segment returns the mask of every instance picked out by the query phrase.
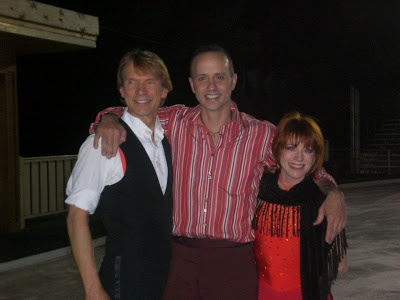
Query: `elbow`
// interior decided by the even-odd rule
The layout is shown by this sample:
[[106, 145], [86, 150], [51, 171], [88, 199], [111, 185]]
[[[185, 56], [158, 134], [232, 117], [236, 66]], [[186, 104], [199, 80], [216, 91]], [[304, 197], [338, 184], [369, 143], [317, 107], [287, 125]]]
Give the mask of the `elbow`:
[[68, 231], [69, 231], [76, 227], [76, 226], [80, 226], [84, 224], [88, 224], [88, 212], [79, 208], [75, 207], [77, 206], [70, 205], [68, 210], [68, 214], [66, 220]]

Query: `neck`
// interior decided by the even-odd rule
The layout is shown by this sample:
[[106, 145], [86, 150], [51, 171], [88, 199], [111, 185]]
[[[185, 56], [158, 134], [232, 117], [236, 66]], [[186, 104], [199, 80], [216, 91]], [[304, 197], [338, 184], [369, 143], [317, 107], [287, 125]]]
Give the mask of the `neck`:
[[278, 182], [278, 186], [282, 189], [286, 191], [288, 191], [303, 180], [304, 178], [304, 177], [299, 180], [294, 181], [289, 179], [284, 177], [286, 176], [282, 175], [282, 171], [279, 175]]
[[136, 118], [140, 119], [142, 122], [154, 132], [155, 125], [157, 116], [156, 114], [149, 116], [140, 116], [128, 110], [128, 113], [135, 117]]
[[204, 109], [201, 110], [200, 115], [201, 120], [204, 125], [207, 129], [213, 133], [217, 133], [222, 125], [228, 122], [232, 119], [232, 115], [229, 106], [229, 110], [219, 111], [212, 111]]
[[155, 120], [152, 122], [144, 122], [153, 132], [154, 135], [155, 124]]

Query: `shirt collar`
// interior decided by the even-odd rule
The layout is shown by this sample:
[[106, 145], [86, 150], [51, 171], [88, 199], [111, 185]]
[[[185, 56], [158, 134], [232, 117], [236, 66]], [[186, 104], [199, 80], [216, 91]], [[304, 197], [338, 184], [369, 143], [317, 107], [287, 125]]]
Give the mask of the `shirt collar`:
[[[152, 134], [153, 132], [143, 121], [127, 112], [128, 108], [126, 107], [122, 116], [121, 119], [126, 122], [135, 135], [144, 138], [144, 139], [152, 141]], [[163, 129], [159, 120], [158, 116], [157, 115], [156, 119], [154, 131], [154, 139], [156, 144], [157, 144], [163, 140], [164, 136], [164, 129]]]
[[[231, 100], [230, 106], [231, 105], [230, 109], [232, 114], [232, 118], [230, 122], [238, 123], [239, 125], [243, 125], [243, 122], [240, 116], [240, 113], [237, 106], [236, 102], [235, 102]], [[201, 124], [200, 117], [201, 107], [200, 105], [196, 105], [198, 106], [194, 107], [188, 118], [194, 124]]]

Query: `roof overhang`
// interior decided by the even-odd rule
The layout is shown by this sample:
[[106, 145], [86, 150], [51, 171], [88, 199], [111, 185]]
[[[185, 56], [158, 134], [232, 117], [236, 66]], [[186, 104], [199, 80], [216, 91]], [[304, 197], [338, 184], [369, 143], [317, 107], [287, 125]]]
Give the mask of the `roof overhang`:
[[21, 0], [0, 0], [0, 48], [12, 48], [15, 55], [64, 51], [85, 48], [95, 48], [97, 36], [99, 35], [99, 22], [97, 17], [33, 1]]

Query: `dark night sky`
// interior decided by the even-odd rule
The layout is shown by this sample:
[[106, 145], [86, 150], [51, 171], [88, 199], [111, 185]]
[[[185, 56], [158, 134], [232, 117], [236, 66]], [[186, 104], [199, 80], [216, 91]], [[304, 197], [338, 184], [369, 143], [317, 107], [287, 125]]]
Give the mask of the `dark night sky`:
[[[400, 1], [329, 1], [308, 6], [299, 1], [289, 5], [276, 1], [173, 1], [95, 1], [55, 0], [41, 2], [100, 17], [100, 33], [96, 49], [67, 53], [39, 55], [18, 58], [19, 84], [21, 151], [23, 156], [33, 156], [77, 153], [79, 145], [87, 135], [87, 129], [96, 112], [108, 106], [118, 105], [118, 97], [115, 87], [115, 72], [119, 59], [126, 50], [137, 46], [157, 52], [165, 61], [170, 71], [175, 90], [169, 95], [168, 104], [183, 103], [187, 105], [197, 104], [187, 82], [190, 53], [199, 45], [212, 42], [222, 45], [232, 53], [239, 80], [233, 99], [237, 101], [240, 109], [259, 118], [277, 122], [285, 112], [295, 109], [314, 116], [319, 120], [325, 135], [334, 146], [348, 146], [349, 85], [353, 84], [360, 90], [362, 114], [365, 120], [382, 103], [400, 103]], [[37, 119], [41, 119], [40, 128], [34, 125]], [[45, 143], [52, 135], [52, 144]]]

